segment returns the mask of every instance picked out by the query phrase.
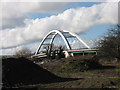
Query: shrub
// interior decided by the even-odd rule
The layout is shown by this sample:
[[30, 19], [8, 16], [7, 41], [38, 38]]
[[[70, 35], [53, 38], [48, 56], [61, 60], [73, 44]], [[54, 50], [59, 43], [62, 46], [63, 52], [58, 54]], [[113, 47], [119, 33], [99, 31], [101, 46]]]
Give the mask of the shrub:
[[54, 59], [57, 58], [58, 59], [66, 57], [65, 56], [63, 52], [65, 48], [65, 47], [60, 45], [58, 46], [51, 45], [51, 49], [48, 45], [48, 47], [46, 47], [46, 50], [47, 58], [51, 59], [50, 58]]
[[30, 49], [29, 49], [25, 47], [21, 49], [22, 50], [17, 51], [15, 55], [17, 56], [15, 57], [27, 57], [31, 55], [31, 53]]
[[106, 34], [100, 42], [99, 44], [100, 54], [109, 60], [111, 60], [115, 58], [119, 60], [118, 61], [120, 60], [120, 26], [118, 25], [116, 26], [114, 27], [116, 28], [113, 28], [109, 29], [108, 33]]
[[70, 59], [67, 61], [61, 66], [60, 71], [65, 72], [74, 72], [85, 71], [95, 69], [101, 68], [102, 65], [96, 60], [88, 59], [81, 59], [77, 60], [73, 59]]

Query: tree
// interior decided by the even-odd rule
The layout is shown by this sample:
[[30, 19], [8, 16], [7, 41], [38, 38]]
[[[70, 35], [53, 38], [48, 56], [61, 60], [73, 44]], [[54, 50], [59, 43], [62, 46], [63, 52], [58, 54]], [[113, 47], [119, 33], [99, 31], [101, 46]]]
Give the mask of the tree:
[[31, 50], [25, 47], [22, 48], [22, 49], [16, 52], [16, 56], [19, 57], [27, 57], [31, 55]]
[[[57, 58], [64, 58], [65, 56], [63, 52], [65, 50], [65, 46], [59, 45], [57, 46], [53, 44], [51, 46], [47, 46], [45, 47], [46, 51], [45, 49], [47, 56], [47, 58], [54, 58], [52, 59]], [[50, 49], [50, 47], [51, 47], [51, 48]]]
[[65, 50], [65, 46], [59, 45], [61, 46], [57, 46], [56, 48], [58, 52], [57, 57], [58, 58], [64, 58], [65, 56], [63, 52]]
[[120, 26], [118, 25], [113, 28], [109, 29], [109, 30], [106, 36], [104, 36], [104, 38], [100, 41], [99, 45], [100, 43], [100, 48], [101, 54], [105, 56], [105, 57], [112, 58], [116, 58], [120, 60]]

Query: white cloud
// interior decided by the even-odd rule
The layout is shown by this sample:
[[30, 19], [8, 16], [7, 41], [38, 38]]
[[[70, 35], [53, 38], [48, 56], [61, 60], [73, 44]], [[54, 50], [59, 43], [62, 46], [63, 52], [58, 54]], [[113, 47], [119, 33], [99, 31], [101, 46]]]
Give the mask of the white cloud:
[[2, 41], [1, 39], [0, 43], [2, 43], [2, 46], [0, 46], [1, 47], [3, 48], [16, 46], [21, 45], [26, 43], [30, 43], [34, 41], [40, 40], [42, 38], [50, 31], [54, 29], [61, 30], [66, 30], [71, 31], [75, 33], [80, 33], [84, 32], [89, 28], [96, 25], [103, 24], [117, 24], [118, 17], [117, 10], [117, 3], [102, 3], [104, 4], [96, 5], [95, 5], [91, 7], [82, 7], [75, 9], [69, 9], [55, 16], [54, 16], [38, 19], [33, 20], [27, 19], [23, 21], [27, 24], [25, 24], [25, 27], [18, 27], [11, 29], [1, 30], [0, 33], [2, 32]]
[[18, 0], [20, 1], [16, 0], [0, 0], [3, 2], [116, 2], [120, 0]]
[[11, 48], [5, 49], [0, 49], [0, 55], [15, 55], [15, 53], [23, 48], [27, 48], [33, 53], [35, 53], [36, 49], [37, 50], [39, 43], [32, 43], [34, 44], [23, 45]]
[[[33, 52], [34, 54], [37, 49], [39, 45], [39, 43], [32, 43], [34, 44], [27, 45], [23, 45], [12, 48], [4, 49], [0, 49], [0, 55], [13, 55], [18, 51], [25, 47], [31, 50], [32, 54]], [[84, 45], [77, 40], [73, 40], [69, 42], [71, 46], [72, 49], [75, 49], [86, 48]], [[99, 41], [97, 40], [89, 40], [91, 41], [87, 40], [84, 40], [84, 42], [88, 44], [91, 48], [93, 48], [97, 46], [96, 43]], [[64, 45], [62, 41], [58, 41], [59, 44], [59, 45], [63, 45], [64, 47], [65, 43]], [[57, 46], [58, 44], [56, 43], [55, 45]]]
[[2, 11], [0, 15], [2, 18], [2, 24], [0, 24], [1, 25], [3, 26], [0, 26], [1, 27], [4, 29], [5, 28], [12, 28], [18, 26], [24, 26], [24, 19], [28, 18], [30, 14], [35, 13], [33, 14], [38, 13], [57, 13], [61, 11], [67, 4], [68, 3], [63, 3], [53, 2], [55, 3], [51, 2], [47, 3], [48, 2], [44, 3], [46, 2], [4, 2], [0, 3], [2, 4]]

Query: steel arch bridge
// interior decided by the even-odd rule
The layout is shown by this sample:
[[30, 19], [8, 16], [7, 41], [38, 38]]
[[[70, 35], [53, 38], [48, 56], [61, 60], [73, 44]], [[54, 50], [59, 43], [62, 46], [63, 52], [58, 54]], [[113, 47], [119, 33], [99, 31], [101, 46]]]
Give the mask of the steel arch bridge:
[[[49, 39], [50, 39], [49, 45], [50, 45], [49, 49], [51, 49], [51, 45], [52, 45], [54, 40], [57, 35], [60, 35], [64, 41], [67, 48], [67, 50], [71, 50], [72, 49], [70, 44], [67, 38], [75, 38], [79, 40], [86, 48], [90, 49], [90, 46], [85, 43], [78, 35], [68, 31], [62, 30], [53, 30], [49, 32], [43, 39], [40, 43], [38, 48], [35, 53], [35, 55], [38, 55], [40, 51], [42, 46], [45, 45], [44, 42]], [[49, 37], [50, 36], [52, 37]]]

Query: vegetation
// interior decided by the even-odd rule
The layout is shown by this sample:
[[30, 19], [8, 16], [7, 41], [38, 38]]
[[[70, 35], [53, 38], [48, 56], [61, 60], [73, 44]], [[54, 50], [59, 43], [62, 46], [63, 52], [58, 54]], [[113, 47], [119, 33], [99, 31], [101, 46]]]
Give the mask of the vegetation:
[[46, 49], [47, 58], [52, 58], [53, 59], [58, 58], [56, 59], [64, 58], [65, 57], [63, 52], [65, 48], [66, 47], [59, 45], [61, 46], [56, 46], [52, 45], [51, 48], [52, 49], [50, 49], [49, 45]]
[[113, 28], [109, 29], [109, 31], [108, 32], [100, 42], [99, 45], [100, 43], [100, 49], [101, 53], [100, 54], [105, 57], [110, 59], [111, 58], [117, 58], [115, 59], [120, 60], [120, 26], [118, 25]]
[[[38, 65], [32, 62], [32, 61], [25, 58], [7, 58], [2, 60], [2, 65], [3, 65], [2, 69], [3, 73], [2, 72], [3, 78], [2, 76], [3, 84], [3, 88], [30, 88], [53, 88], [120, 88], [120, 68], [120, 64], [115, 68], [111, 67], [106, 67], [102, 69], [98, 69], [99, 64], [97, 61], [88, 59], [83, 59], [85, 58], [80, 59], [80, 57], [77, 57], [77, 58], [59, 59], [58, 59], [57, 63], [55, 60], [54, 62], [46, 62], [42, 65], [39, 66], [39, 63]], [[60, 64], [61, 63], [60, 67], [62, 68], [60, 69], [65, 71], [60, 72], [56, 67], [57, 64]], [[50, 67], [56, 68], [57, 71], [55, 73], [52, 68], [50, 71], [49, 68], [45, 68], [47, 67], [48, 64]], [[50, 63], [53, 65], [51, 67], [50, 64]], [[64, 62], [60, 61], [63, 60]], [[91, 70], [92, 69], [94, 70]], [[80, 70], [82, 71], [79, 71]], [[84, 71], [86, 72], [83, 72]]]
[[31, 50], [28, 48], [25, 47], [20, 50], [16, 52], [15, 56], [18, 57], [27, 57], [31, 55]]
[[[93, 56], [95, 57], [89, 56], [81, 56], [77, 57], [63, 58], [64, 57], [63, 50], [66, 48], [63, 46], [52, 46], [52, 47], [51, 51], [48, 46], [46, 49], [46, 53], [48, 57], [49, 58], [45, 58], [42, 60], [44, 63], [39, 62], [35, 63], [31, 62], [34, 60], [30, 60], [25, 57], [27, 57], [31, 55], [31, 50], [27, 48], [23, 48], [15, 53], [18, 58], [4, 58], [2, 61], [2, 66], [3, 76], [2, 78], [3, 82], [3, 86], [13, 87], [17, 86], [18, 87], [24, 86], [28, 87], [31, 85], [30, 87], [34, 87], [36, 86], [39, 88], [45, 88], [43, 87], [53, 88], [57, 87], [58, 88], [70, 87], [75, 88], [75, 87], [80, 88], [120, 88], [120, 62], [118, 63], [114, 63], [108, 64], [102, 63], [102, 65], [98, 62], [102, 55], [105, 58], [110, 58], [120, 60], [120, 26], [118, 25], [115, 27], [110, 29], [109, 31], [100, 42], [99, 45], [100, 52], [98, 56]], [[107, 59], [103, 59], [103, 62], [105, 62], [104, 60], [108, 60]]]
[[83, 71], [81, 72], [94, 69], [98, 69], [102, 67], [102, 65], [96, 60], [87, 59], [83, 59], [77, 58], [79, 59], [75, 58], [77, 59], [69, 59], [65, 61], [65, 63], [61, 66], [60, 70], [63, 72], [80, 72]]

